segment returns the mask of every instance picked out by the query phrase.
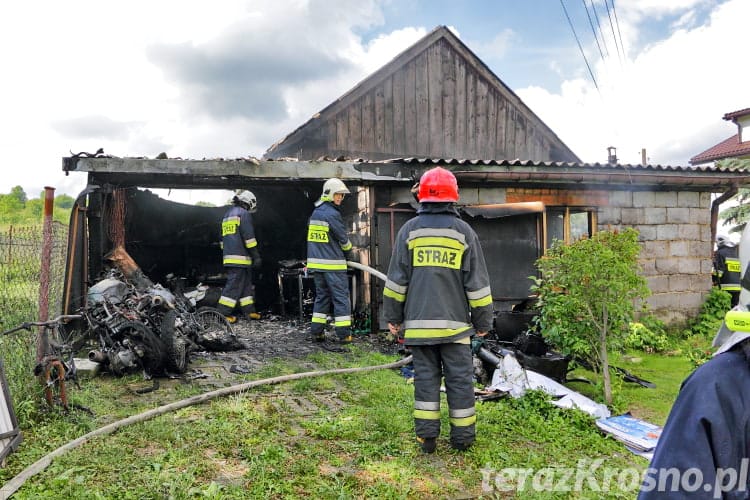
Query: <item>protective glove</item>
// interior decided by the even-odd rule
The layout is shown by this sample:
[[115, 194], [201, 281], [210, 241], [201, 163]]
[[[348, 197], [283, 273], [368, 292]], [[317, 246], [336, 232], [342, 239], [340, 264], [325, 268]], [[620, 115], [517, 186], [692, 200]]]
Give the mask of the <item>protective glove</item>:
[[360, 262], [359, 255], [352, 251], [348, 251], [345, 256], [346, 260], [350, 262], [358, 263]]
[[389, 322], [388, 325], [390, 334], [392, 335], [399, 344], [403, 344], [405, 340], [404, 338], [402, 326], [401, 324], [395, 324]]

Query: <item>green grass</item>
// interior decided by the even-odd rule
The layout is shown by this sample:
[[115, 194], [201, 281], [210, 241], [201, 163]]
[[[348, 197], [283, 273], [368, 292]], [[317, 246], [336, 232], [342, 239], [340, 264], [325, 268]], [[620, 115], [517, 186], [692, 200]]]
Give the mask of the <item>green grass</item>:
[[[442, 433], [435, 455], [423, 455], [414, 443], [412, 418], [413, 388], [396, 369], [322, 377], [260, 388], [177, 411], [96, 439], [60, 457], [21, 488], [13, 498], [226, 498], [403, 498], [508, 497], [496, 481], [500, 470], [510, 467], [540, 470], [549, 467], [576, 467], [580, 460], [602, 460], [601, 469], [595, 476], [603, 482], [605, 468], [645, 470], [647, 461], [628, 452], [621, 444], [601, 434], [587, 414], [550, 405], [545, 395], [533, 391], [522, 398], [478, 403], [477, 443], [467, 453], [454, 452], [448, 445], [447, 406], [443, 397]], [[53, 408], [29, 428], [24, 428], [24, 442], [0, 472], [2, 483], [51, 450], [102, 425], [202, 391], [194, 384], [164, 383], [158, 391], [136, 396], [132, 389], [149, 384], [135, 376], [119, 379], [103, 377], [83, 382], [80, 390], [72, 389], [71, 400], [77, 405], [89, 407], [97, 417], [77, 409], [66, 415]], [[681, 381], [693, 368], [684, 355], [663, 356], [640, 354], [641, 362], [626, 364], [621, 358], [613, 363], [657, 384], [654, 390], [628, 383], [616, 386], [617, 405], [648, 421], [663, 424]], [[322, 353], [311, 356], [306, 364], [315, 363], [317, 369], [384, 364], [396, 358], [355, 348], [351, 354]], [[311, 370], [295, 364], [273, 361], [255, 379]], [[575, 495], [584, 498], [633, 498], [634, 490], [593, 491], [585, 489]], [[517, 498], [567, 498], [567, 493], [527, 491], [516, 492]], [[303, 398], [314, 403], [311, 410], [303, 413], [286, 398]], [[596, 386], [577, 383], [575, 389], [594, 396]], [[332, 411], [323, 402], [331, 396], [344, 404]], [[593, 373], [577, 372], [593, 379]]]

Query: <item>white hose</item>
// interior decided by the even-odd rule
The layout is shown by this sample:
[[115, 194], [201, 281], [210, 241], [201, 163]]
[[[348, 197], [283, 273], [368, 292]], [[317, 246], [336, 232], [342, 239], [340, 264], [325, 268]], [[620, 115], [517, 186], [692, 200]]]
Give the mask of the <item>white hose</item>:
[[328, 375], [354, 373], [384, 369], [398, 368], [409, 364], [412, 360], [412, 355], [393, 363], [362, 367], [336, 369], [299, 373], [252, 381], [208, 392], [162, 406], [115, 422], [88, 433], [58, 448], [25, 469], [0, 488], [0, 499], [6, 500], [14, 493], [29, 479], [42, 471], [56, 458], [71, 450], [81, 446], [95, 437], [111, 434], [118, 429], [132, 424], [144, 422], [157, 416], [189, 406], [208, 401], [215, 398], [235, 394], [257, 386], [274, 384], [294, 380]]
[[387, 276], [381, 272], [371, 267], [355, 262], [347, 261], [347, 266], [367, 272], [375, 276], [380, 279], [384, 282], [387, 281]]

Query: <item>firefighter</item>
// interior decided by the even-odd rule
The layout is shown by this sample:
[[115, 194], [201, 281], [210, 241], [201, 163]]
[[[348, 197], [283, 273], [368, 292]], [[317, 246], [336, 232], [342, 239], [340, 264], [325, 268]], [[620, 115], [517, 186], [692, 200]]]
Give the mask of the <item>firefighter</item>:
[[475, 441], [475, 421], [472, 351], [470, 343], [472, 334], [483, 336], [492, 328], [493, 306], [488, 273], [478, 237], [471, 227], [459, 217], [454, 205], [459, 199], [456, 177], [449, 171], [437, 166], [424, 173], [419, 181], [418, 196], [420, 207], [416, 216], [405, 223], [399, 232], [394, 245], [383, 296], [384, 316], [393, 335], [403, 336], [404, 342], [411, 349], [415, 373], [414, 392], [414, 417], [417, 440], [423, 452], [434, 453], [440, 430], [440, 385], [444, 376], [449, 410], [451, 447], [458, 450], [467, 450]]
[[257, 211], [257, 201], [255, 196], [252, 192], [245, 190], [233, 197], [232, 205], [225, 214], [221, 224], [222, 235], [223, 263], [227, 273], [227, 280], [218, 303], [218, 309], [230, 323], [236, 323], [237, 317], [234, 313], [237, 306], [243, 315], [250, 320], [257, 320], [261, 318], [260, 314], [256, 312], [253, 294], [252, 269], [259, 269], [262, 263], [260, 257], [251, 214]]
[[314, 341], [325, 341], [324, 333], [328, 316], [333, 306], [334, 328], [339, 343], [346, 344], [352, 342], [351, 327], [351, 313], [350, 296], [347, 272], [347, 260], [354, 260], [353, 247], [348, 237], [340, 211], [340, 207], [346, 194], [351, 193], [339, 178], [331, 178], [324, 183], [322, 194], [315, 207], [309, 221], [307, 239], [307, 269], [313, 273], [315, 289], [315, 298], [310, 332]]
[[719, 235], [717, 238], [717, 249], [714, 254], [714, 275], [718, 284], [721, 289], [730, 293], [732, 298], [731, 303], [732, 308], [738, 304], [741, 289], [740, 282], [741, 269], [737, 246], [725, 235]]

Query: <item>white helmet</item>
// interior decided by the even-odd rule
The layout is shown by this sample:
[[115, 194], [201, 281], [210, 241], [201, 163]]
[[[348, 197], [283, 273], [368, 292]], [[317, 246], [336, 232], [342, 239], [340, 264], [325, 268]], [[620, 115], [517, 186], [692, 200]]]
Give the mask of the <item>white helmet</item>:
[[724, 246], [731, 246], [732, 243], [728, 236], [722, 234], [717, 236], [716, 240], [717, 244], [719, 247]]
[[257, 208], [257, 200], [254, 194], [249, 191], [245, 190], [234, 196], [235, 200], [245, 204], [249, 212], [255, 212]]
[[332, 199], [334, 194], [349, 194], [350, 192], [344, 183], [340, 179], [336, 178], [331, 178], [325, 182], [323, 188], [322, 199]]

